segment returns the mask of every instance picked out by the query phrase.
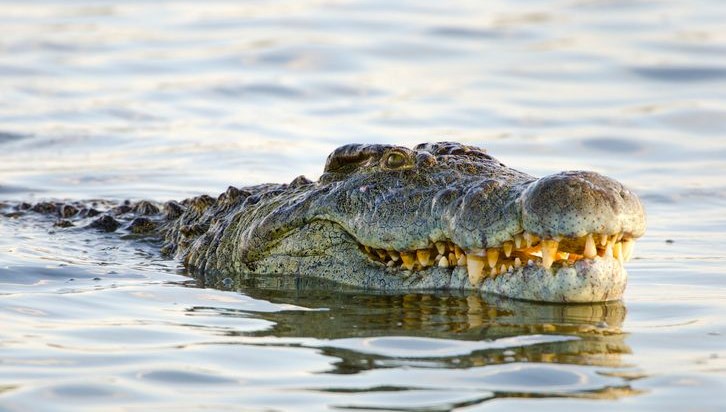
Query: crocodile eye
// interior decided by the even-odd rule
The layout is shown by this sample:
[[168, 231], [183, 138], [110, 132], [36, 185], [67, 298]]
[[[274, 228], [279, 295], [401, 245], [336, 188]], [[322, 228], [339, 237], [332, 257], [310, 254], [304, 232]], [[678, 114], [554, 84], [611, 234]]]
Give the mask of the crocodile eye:
[[403, 153], [399, 152], [392, 152], [387, 154], [385, 158], [384, 164], [385, 168], [390, 169], [398, 169], [406, 166], [407, 162], [407, 157]]

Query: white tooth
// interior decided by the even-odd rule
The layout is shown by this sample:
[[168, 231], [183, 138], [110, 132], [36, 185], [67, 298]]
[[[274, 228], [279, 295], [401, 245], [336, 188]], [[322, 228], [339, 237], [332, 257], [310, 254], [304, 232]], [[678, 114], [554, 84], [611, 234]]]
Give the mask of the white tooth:
[[499, 252], [499, 250], [495, 248], [490, 248], [486, 250], [486, 253], [489, 267], [495, 267], [498, 260]]
[[457, 245], [454, 249], [456, 258], [457, 258], [458, 261], [463, 254], [464, 254], [462, 249]]
[[440, 255], [445, 255], [446, 249], [446, 244], [443, 242], [436, 242], [435, 245]]
[[511, 253], [513, 249], [513, 243], [511, 242], [505, 242], [502, 246], [502, 248], [506, 257], [510, 257]]
[[517, 268], [521, 267], [522, 263], [519, 257], [516, 257], [514, 261], [514, 267]]
[[388, 267], [392, 267], [396, 264], [395, 263], [393, 260], [389, 260], [386, 265]]
[[496, 277], [498, 274], [497, 270], [495, 269], [497, 268], [491, 268], [490, 275], [492, 277]]
[[447, 258], [443, 256], [441, 256], [438, 262], [438, 266], [441, 267], [445, 268], [449, 267], [449, 262]]
[[534, 261], [531, 259], [529, 259], [527, 263], [528, 266], [532, 266], [534, 265]]
[[400, 254], [402, 262], [402, 267], [405, 269], [409, 270], [413, 269], [415, 261], [415, 257], [413, 253], [409, 252], [401, 252]]
[[509, 272], [513, 272], [514, 267], [513, 266], [511, 263], [509, 266], [508, 264], [507, 271]]
[[395, 262], [399, 260], [400, 256], [398, 252], [393, 250], [389, 251], [388, 250], [389, 257], [390, 255], [391, 260]]
[[625, 262], [630, 261], [631, 258], [635, 242], [631, 239], [627, 239], [622, 242], [622, 249]]
[[500, 273], [505, 273], [507, 270], [507, 266], [503, 263], [500, 268]]
[[523, 236], [520, 234], [518, 234], [514, 236], [514, 243], [516, 248], [519, 249], [520, 249], [524, 241]]
[[416, 253], [418, 260], [422, 267], [426, 267], [430, 266], [430, 250], [426, 249], [420, 249], [416, 251]]
[[613, 256], [613, 243], [608, 241], [606, 245], [604, 253], [604, 257], [607, 257], [612, 258]]
[[586, 258], [591, 259], [597, 256], [597, 251], [593, 236], [592, 234], [588, 234], [586, 238], [586, 241], [584, 250], [583, 254]]
[[465, 254], [461, 254], [461, 255], [458, 260], [457, 263], [458, 266], [466, 266], [467, 264], [467, 257]]
[[470, 282], [474, 287], [479, 284], [483, 278], [484, 260], [483, 258], [478, 256], [472, 255], [467, 255], [467, 269]]
[[616, 242], [613, 247], [613, 253], [614, 257], [618, 259], [621, 264], [624, 262], [624, 258], [622, 248], [622, 243], [620, 242]]
[[554, 261], [557, 253], [559, 242], [555, 240], [542, 240], [542, 267], [549, 269]]
[[599, 236], [601, 236], [600, 240], [600, 244], [601, 246], [605, 246], [606, 245], [608, 241], [608, 236], [604, 233]]

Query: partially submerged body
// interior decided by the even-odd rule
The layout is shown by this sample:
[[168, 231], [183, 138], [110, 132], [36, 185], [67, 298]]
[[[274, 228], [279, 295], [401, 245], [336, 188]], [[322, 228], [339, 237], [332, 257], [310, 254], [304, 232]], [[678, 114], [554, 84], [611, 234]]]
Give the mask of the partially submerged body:
[[[298, 278], [320, 278], [354, 287], [391, 291], [430, 290], [475, 290], [520, 299], [554, 302], [589, 302], [621, 299], [627, 275], [623, 265], [632, 254], [633, 241], [645, 232], [645, 215], [638, 197], [618, 182], [592, 172], [563, 172], [538, 179], [505, 166], [480, 149], [455, 143], [421, 144], [414, 149], [388, 145], [347, 145], [330, 154], [323, 175], [316, 183], [300, 177], [289, 184], [271, 184], [229, 189], [219, 197], [201, 196], [180, 202], [168, 202], [160, 208], [148, 202], [118, 206], [105, 217], [95, 217], [92, 224], [104, 230], [116, 230], [121, 225], [112, 215], [125, 217], [129, 232], [159, 234], [164, 241], [163, 252], [178, 256], [192, 273], [206, 277], [273, 275]], [[79, 207], [26, 205], [27, 209], [57, 213], [68, 219], [88, 218], [88, 214]], [[72, 225], [72, 221], [62, 220], [60, 226]]]

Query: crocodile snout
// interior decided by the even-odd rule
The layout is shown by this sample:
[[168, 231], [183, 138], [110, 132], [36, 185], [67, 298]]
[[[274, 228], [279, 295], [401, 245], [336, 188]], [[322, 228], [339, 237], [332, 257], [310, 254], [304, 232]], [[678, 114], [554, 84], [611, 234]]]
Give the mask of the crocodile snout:
[[609, 234], [622, 233], [639, 238], [645, 231], [645, 214], [641, 203], [636, 195], [616, 180], [593, 172], [579, 171], [568, 171], [547, 176], [534, 181], [522, 194], [521, 201], [523, 225], [525, 230], [546, 238], [569, 237], [580, 237], [590, 233], [600, 233]]

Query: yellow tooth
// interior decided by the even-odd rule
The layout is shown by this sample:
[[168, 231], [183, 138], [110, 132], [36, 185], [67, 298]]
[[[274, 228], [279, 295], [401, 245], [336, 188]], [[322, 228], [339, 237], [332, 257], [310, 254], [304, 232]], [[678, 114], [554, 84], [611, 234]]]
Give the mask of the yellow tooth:
[[445, 255], [446, 249], [446, 244], [443, 242], [436, 242], [435, 245], [440, 255]]
[[516, 248], [519, 250], [524, 242], [523, 236], [520, 234], [518, 234], [514, 236], [514, 243]]
[[373, 254], [372, 251], [372, 249], [368, 246], [367, 245], [363, 247], [365, 248], [365, 249], [368, 254]]
[[495, 269], [497, 268], [491, 268], [490, 275], [492, 277], [496, 277], [498, 274], [497, 270]]
[[498, 260], [499, 252], [499, 250], [495, 248], [490, 248], [486, 250], [487, 259], [489, 267], [495, 267]]
[[559, 242], [556, 240], [542, 240], [542, 267], [549, 269], [554, 261], [557, 253]]
[[389, 251], [388, 252], [389, 257], [390, 255], [391, 260], [395, 262], [399, 260], [400, 256], [398, 252], [393, 250]]
[[460, 257], [458, 258], [457, 265], [460, 266], [466, 266], [467, 264], [467, 255], [466, 255], [462, 253]]
[[517, 268], [521, 267], [522, 265], [522, 263], [519, 257], [516, 257], [514, 261], [514, 267]]
[[591, 259], [597, 256], [597, 251], [593, 236], [592, 234], [588, 234], [586, 238], [586, 241], [584, 250], [583, 254], [586, 258]]
[[536, 235], [526, 232], [524, 234], [524, 238], [527, 249], [528, 248], [535, 244], [539, 241], [539, 237]]
[[376, 253], [379, 257], [382, 260], [386, 260], [387, 256], [387, 254], [385, 250], [381, 249], [377, 249], [376, 252]]
[[500, 273], [505, 273], [507, 270], [507, 266], [503, 263], [500, 268]]
[[478, 256], [472, 255], [467, 255], [467, 269], [470, 282], [474, 287], [479, 284], [483, 278], [484, 260], [483, 258]]
[[457, 259], [454, 252], [450, 252], [448, 256], [449, 264], [451, 266], [456, 266], [457, 264]]
[[608, 241], [608, 236], [604, 233], [600, 235], [600, 244], [601, 246], [605, 246], [606, 245]]
[[630, 261], [632, 254], [635, 242], [631, 239], [627, 239], [622, 242], [622, 247], [623, 255], [625, 262]]
[[613, 248], [613, 256], [619, 260], [621, 264], [623, 263], [624, 259], [622, 248], [622, 243], [620, 242], [615, 242]]
[[506, 257], [508, 257], [510, 256], [513, 249], [513, 243], [511, 242], [505, 242], [502, 247], [503, 250]]
[[458, 246], [455, 246], [454, 250], [457, 261], [458, 261], [463, 254], [463, 250], [457, 245]]
[[414, 254], [410, 252], [401, 252], [400, 255], [402, 262], [402, 267], [405, 269], [409, 270], [413, 269], [415, 260]]
[[445, 268], [449, 267], [449, 262], [447, 258], [443, 256], [439, 259], [438, 264], [438, 266], [441, 267]]
[[426, 267], [430, 266], [430, 250], [426, 249], [420, 249], [416, 251], [416, 253], [417, 257], [419, 262], [420, 262], [421, 266]]

